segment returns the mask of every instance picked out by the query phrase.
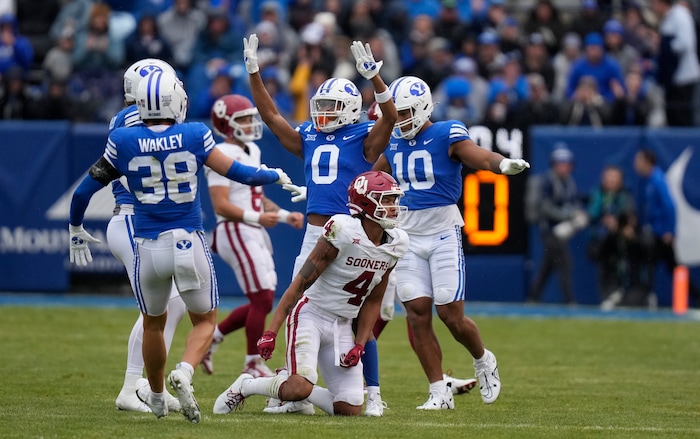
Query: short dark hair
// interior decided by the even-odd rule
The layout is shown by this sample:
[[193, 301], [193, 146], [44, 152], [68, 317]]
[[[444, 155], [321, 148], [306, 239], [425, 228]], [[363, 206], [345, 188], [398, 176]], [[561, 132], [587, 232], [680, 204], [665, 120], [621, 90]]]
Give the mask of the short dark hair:
[[646, 161], [652, 165], [656, 165], [657, 161], [657, 159], [656, 155], [654, 151], [648, 148], [644, 148], [639, 151], [640, 156]]

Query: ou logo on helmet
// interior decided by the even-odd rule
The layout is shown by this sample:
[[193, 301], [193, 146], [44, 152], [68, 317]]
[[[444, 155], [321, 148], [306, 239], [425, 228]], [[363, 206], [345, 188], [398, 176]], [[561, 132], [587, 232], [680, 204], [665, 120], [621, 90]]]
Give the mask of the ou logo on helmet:
[[409, 89], [410, 94], [414, 96], [421, 96], [425, 94], [426, 92], [426, 85], [420, 82], [416, 82], [412, 84], [411, 85]]
[[367, 177], [361, 176], [355, 180], [353, 188], [357, 193], [362, 195], [366, 194], [367, 190], [368, 182], [366, 178]]

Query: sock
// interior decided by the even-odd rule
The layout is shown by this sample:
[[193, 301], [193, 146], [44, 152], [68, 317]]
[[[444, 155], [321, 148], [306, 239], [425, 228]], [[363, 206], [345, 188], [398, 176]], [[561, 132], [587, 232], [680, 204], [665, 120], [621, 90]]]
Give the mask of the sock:
[[334, 397], [328, 389], [315, 385], [311, 393], [307, 399], [313, 404], [318, 407], [325, 412], [331, 415], [334, 415]]
[[380, 318], [375, 322], [375, 324], [373, 328], [373, 334], [376, 340], [376, 338], [378, 338], [381, 333], [384, 329], [388, 323], [389, 322], [384, 320]]
[[480, 364], [485, 362], [487, 358], [487, 353], [489, 352], [485, 349], [484, 348], [484, 353], [481, 358], [477, 359], [475, 357], [474, 362], [474, 364]]
[[256, 354], [252, 355], [246, 355], [245, 360], [245, 364], [246, 364], [252, 361], [256, 361], [260, 358], [261, 358], [259, 354]]
[[241, 387], [241, 393], [246, 397], [253, 395], [260, 395], [279, 399], [279, 390], [282, 384], [287, 380], [286, 376], [277, 375], [273, 377], [264, 377], [246, 380]]
[[214, 334], [213, 335], [213, 339], [219, 342], [223, 341], [225, 334], [223, 334], [219, 328], [218, 324], [215, 328]]
[[145, 365], [142, 352], [143, 334], [143, 316], [139, 313], [139, 317], [132, 328], [128, 341], [127, 358], [127, 364], [126, 375], [135, 375], [142, 376]]
[[165, 391], [158, 393], [151, 391], [151, 400], [152, 402], [156, 402], [165, 401]]
[[171, 345], [178, 325], [183, 318], [186, 312], [186, 306], [183, 300], [178, 296], [170, 299], [167, 309], [167, 318], [163, 333], [164, 340], [166, 349], [166, 353], [168, 353]]
[[379, 386], [367, 386], [367, 398], [368, 400], [379, 394], [380, 394], [380, 390]]
[[193, 373], [194, 375], [194, 370], [193, 366], [186, 362], [183, 361], [176, 364], [176, 369], [178, 369], [184, 372], [190, 381], [192, 381]]
[[124, 391], [134, 391], [136, 387], [135, 385], [137, 380], [139, 380], [143, 376], [139, 374], [140, 375], [131, 374], [127, 372], [125, 375], [124, 382], [122, 389]]
[[256, 293], [251, 293], [246, 295], [250, 303], [245, 322], [246, 337], [247, 343], [247, 354], [252, 355], [257, 353], [257, 342], [262, 335], [265, 329], [265, 322], [267, 314], [271, 311], [273, 303], [274, 291], [270, 290], [264, 290]]
[[365, 382], [368, 388], [369, 386], [379, 387], [379, 365], [377, 344], [376, 339], [371, 339], [365, 345], [365, 353], [362, 355], [363, 371]]
[[430, 383], [429, 389], [430, 393], [445, 393], [446, 383], [444, 380], [439, 380], [432, 383]]

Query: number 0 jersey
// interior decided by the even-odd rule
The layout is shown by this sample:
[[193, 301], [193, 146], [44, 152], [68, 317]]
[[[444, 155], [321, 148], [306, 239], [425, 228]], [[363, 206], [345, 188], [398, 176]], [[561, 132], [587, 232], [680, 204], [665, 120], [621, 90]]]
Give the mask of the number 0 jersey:
[[178, 228], [182, 228], [188, 231], [203, 230], [201, 208], [198, 187], [198, 174], [215, 145], [211, 131], [202, 123], [194, 122], [170, 126], [118, 128], [110, 134], [103, 156], [122, 174], [126, 176], [129, 187], [136, 199], [134, 224], [135, 236], [151, 239], [156, 239], [161, 232]]
[[358, 218], [347, 215], [339, 214], [332, 216], [325, 226], [322, 237], [339, 250], [337, 257], [325, 270], [304, 294], [312, 302], [318, 307], [341, 317], [356, 318], [366, 297], [381, 280], [384, 275], [407, 251], [409, 242], [408, 235], [401, 229], [385, 229], [388, 238], [387, 243], [377, 246], [368, 238]]
[[372, 164], [365, 159], [364, 152], [364, 142], [374, 124], [374, 121], [351, 124], [341, 127], [330, 133], [324, 133], [316, 130], [311, 122], [302, 123], [296, 129], [302, 136], [302, 151], [307, 191], [307, 214], [333, 215], [340, 213], [350, 213], [347, 204], [347, 191], [348, 187], [355, 177], [364, 172], [371, 170]]

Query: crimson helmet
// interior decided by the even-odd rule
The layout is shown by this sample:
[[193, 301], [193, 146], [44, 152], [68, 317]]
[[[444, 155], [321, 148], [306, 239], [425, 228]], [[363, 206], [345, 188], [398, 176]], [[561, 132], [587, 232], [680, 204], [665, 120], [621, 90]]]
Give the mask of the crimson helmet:
[[[213, 105], [211, 111], [211, 119], [214, 130], [219, 134], [228, 138], [235, 138], [242, 142], [248, 142], [261, 139], [263, 127], [260, 119], [258, 110], [249, 99], [241, 95], [229, 94], [217, 99]], [[239, 119], [247, 116], [251, 116], [250, 123], [242, 123]]]
[[[358, 175], [348, 187], [348, 206], [352, 215], [360, 214], [377, 223], [384, 229], [389, 229], [397, 226], [401, 212], [406, 211], [407, 207], [399, 205], [399, 200], [405, 194], [392, 176], [382, 171], [370, 171]], [[384, 197], [395, 197], [391, 200]]]

